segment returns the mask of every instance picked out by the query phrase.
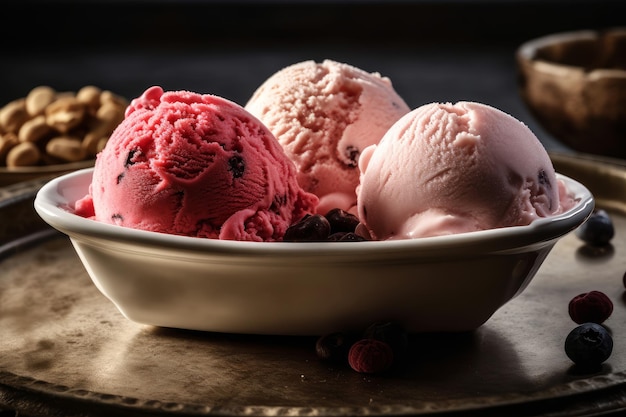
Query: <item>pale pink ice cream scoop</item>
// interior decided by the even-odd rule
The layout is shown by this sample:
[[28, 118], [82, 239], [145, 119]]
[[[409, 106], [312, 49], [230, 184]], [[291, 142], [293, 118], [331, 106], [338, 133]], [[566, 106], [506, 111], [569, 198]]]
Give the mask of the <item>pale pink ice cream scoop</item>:
[[304, 191], [297, 182], [295, 166], [289, 159], [272, 133], [257, 119], [240, 106], [221, 97], [184, 91], [165, 92], [159, 87], [151, 87], [127, 107], [125, 118], [113, 133], [102, 151], [97, 156], [89, 195], [75, 205], [77, 213], [86, 216], [92, 215], [98, 221], [139, 229], [188, 236], [233, 240], [266, 241], [281, 240], [287, 228], [306, 214], [314, 212], [318, 201], [317, 197]]
[[317, 195], [321, 199], [317, 211], [324, 214], [333, 207], [356, 211], [356, 198], [355, 189], [359, 181], [358, 159], [364, 148], [379, 141], [391, 125], [411, 109], [395, 91], [389, 78], [382, 76], [378, 73], [370, 73], [350, 65], [329, 60], [319, 63], [308, 61], [297, 63], [282, 69], [270, 77], [258, 88], [244, 107], [259, 118], [274, 134], [298, 169], [298, 180], [304, 189]]
[[528, 127], [509, 114], [489, 106], [473, 102], [427, 104], [415, 109], [394, 124], [379, 143], [365, 150], [360, 158], [361, 182], [358, 189], [358, 211], [361, 221], [376, 240], [403, 239], [443, 235], [528, 224], [538, 218], [554, 215], [570, 208], [573, 203], [563, 183], [558, 180], [547, 151]]

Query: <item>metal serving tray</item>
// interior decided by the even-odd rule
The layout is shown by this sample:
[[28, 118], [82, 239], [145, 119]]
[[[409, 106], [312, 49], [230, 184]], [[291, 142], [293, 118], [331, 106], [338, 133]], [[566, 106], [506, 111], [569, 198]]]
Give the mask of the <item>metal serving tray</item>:
[[[0, 410], [20, 416], [247, 416], [251, 415], [334, 416], [450, 415], [461, 416], [582, 416], [626, 410], [626, 313], [622, 278], [626, 270], [626, 161], [565, 154], [551, 154], [558, 171], [582, 182], [594, 193], [599, 207], [609, 208], [617, 229], [611, 246], [597, 251], [585, 246], [573, 233], [559, 241], [527, 289], [495, 314], [485, 325], [471, 333], [411, 335], [409, 360], [389, 374], [364, 376], [344, 366], [321, 362], [315, 355], [315, 338], [254, 336], [195, 332], [145, 326], [126, 320], [94, 286], [67, 239], [42, 222], [32, 208], [33, 196], [43, 183], [41, 179], [0, 188]], [[605, 324], [613, 333], [615, 348], [609, 360], [595, 373], [579, 373], [565, 354], [563, 346], [566, 335], [577, 325], [567, 315], [568, 301], [577, 294], [592, 290], [604, 291], [615, 303], [614, 313]]]

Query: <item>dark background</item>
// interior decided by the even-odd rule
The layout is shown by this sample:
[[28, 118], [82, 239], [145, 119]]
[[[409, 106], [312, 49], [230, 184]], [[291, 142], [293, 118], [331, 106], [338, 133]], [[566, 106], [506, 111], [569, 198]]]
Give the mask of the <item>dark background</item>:
[[0, 63], [0, 104], [25, 96], [32, 87], [44, 84], [59, 90], [76, 90], [88, 83], [111, 90], [130, 99], [139, 95], [149, 86], [160, 85], [166, 90], [183, 89], [220, 95], [243, 105], [264, 80], [282, 67], [304, 60], [333, 59], [388, 76], [398, 92], [412, 108], [433, 101], [471, 100], [489, 104], [510, 113], [530, 126], [549, 149], [568, 150], [536, 124], [517, 94], [515, 50], [524, 41], [556, 32], [626, 26], [626, 1], [503, 0], [339, 1], [214, 1], [210, 0], [112, 1], [99, 0], [63, 1], [8, 0], [3, 3], [0, 22], [0, 34], [4, 51]]

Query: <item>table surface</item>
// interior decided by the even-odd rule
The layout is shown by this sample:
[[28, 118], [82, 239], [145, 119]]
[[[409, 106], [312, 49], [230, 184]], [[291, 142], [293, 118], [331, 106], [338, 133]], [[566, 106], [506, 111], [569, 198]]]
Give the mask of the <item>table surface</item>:
[[[362, 1], [210, 1], [76, 1], [10, 0], [2, 6], [11, 21], [0, 26], [0, 36], [8, 40], [0, 69], [0, 104], [24, 96], [36, 85], [49, 85], [58, 90], [75, 90], [90, 83], [132, 98], [154, 84], [168, 90], [183, 89], [220, 95], [243, 105], [265, 79], [282, 67], [304, 60], [333, 59], [388, 76], [411, 108], [433, 101], [479, 101], [504, 110], [527, 124], [549, 150], [571, 152], [534, 121], [517, 92], [514, 53], [523, 41], [554, 32], [584, 29], [598, 29], [622, 25], [626, 2], [603, 0], [563, 1], [556, 0], [538, 1]], [[577, 376], [567, 372], [565, 360], [553, 350], [531, 342], [520, 350], [509, 344], [518, 334], [508, 331], [498, 336], [505, 345], [488, 342], [499, 330], [507, 313], [506, 309], [475, 338], [456, 341], [473, 347], [486, 346], [500, 359], [513, 361], [497, 375], [506, 377], [513, 367], [524, 371], [517, 383], [517, 394], [525, 390], [533, 393], [552, 384], [573, 382]], [[195, 334], [183, 343], [187, 335], [176, 332], [144, 331], [118, 319], [127, 343], [108, 352], [117, 356], [123, 349], [138, 348], [145, 340], [158, 338], [166, 342], [164, 349], [190, 344], [208, 346], [217, 341], [214, 353], [234, 346], [245, 354], [249, 342], [231, 338], [212, 340]], [[311, 352], [302, 353], [307, 341], [292, 344], [290, 361], [296, 361], [306, 372], [292, 373], [293, 392], [307, 385], [323, 391], [332, 399], [332, 384], [310, 379], [329, 372], [311, 364]], [[610, 366], [621, 372], [622, 355], [605, 369], [609, 379], [584, 381], [581, 391], [604, 387], [603, 412], [610, 412], [612, 402], [620, 410], [626, 402], [621, 373], [611, 374]], [[391, 384], [344, 373], [340, 382], [350, 381], [372, 399], [398, 397], [383, 391]], [[564, 371], [550, 381], [540, 378], [547, 373], [531, 358], [545, 351]], [[31, 346], [24, 366], [39, 366], [53, 349], [44, 341]], [[591, 416], [595, 398], [578, 395], [569, 409]], [[33, 381], [31, 387], [63, 397], [66, 387], [55, 385], [42, 388]], [[38, 404], [30, 397], [21, 399], [50, 416], [55, 404]], [[487, 379], [475, 387], [476, 392], [493, 394], [493, 379]], [[557, 250], [572, 256], [575, 242], [570, 236]], [[548, 284], [553, 265], [549, 263], [545, 274], [540, 275], [536, 291]], [[97, 391], [107, 382], [96, 378], [86, 385]], [[253, 340], [267, 355], [273, 342]], [[0, 383], [23, 387], [25, 380], [8, 381], [5, 374]], [[433, 386], [442, 398], [455, 387]], [[543, 403], [551, 415], [560, 415], [559, 406]], [[541, 415], [546, 410], [530, 408], [523, 410], [524, 415]], [[253, 382], [261, 374], [239, 368]], [[121, 367], [112, 367], [105, 371], [119, 379]], [[89, 404], [108, 401], [103, 397], [83, 399]], [[613, 268], [625, 267], [621, 262], [617, 256], [611, 259]], [[102, 340], [115, 342], [110, 333], [102, 333]], [[253, 396], [256, 385], [239, 394]], [[134, 355], [120, 366], [134, 366]], [[489, 369], [489, 362], [478, 362], [479, 369]], [[66, 332], [63, 342], [77, 339]], [[456, 363], [461, 366], [469, 365], [461, 356]], [[461, 371], [457, 383], [470, 375]], [[402, 389], [416, 388], [405, 380]], [[435, 365], [426, 370], [437, 377]], [[11, 400], [20, 401], [21, 388]], [[531, 290], [518, 303], [534, 295]], [[615, 297], [622, 289], [612, 288]], [[624, 250], [622, 239], [617, 249]], [[137, 378], [147, 375], [144, 369]]]

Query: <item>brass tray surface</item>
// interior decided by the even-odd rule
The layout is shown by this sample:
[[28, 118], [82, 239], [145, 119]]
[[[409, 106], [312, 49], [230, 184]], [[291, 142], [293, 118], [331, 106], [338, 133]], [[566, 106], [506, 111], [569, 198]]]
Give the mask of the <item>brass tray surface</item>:
[[[409, 359], [391, 373], [379, 375], [358, 374], [346, 366], [324, 363], [315, 356], [315, 337], [281, 337], [204, 333], [144, 326], [127, 320], [94, 286], [66, 238], [42, 222], [32, 208], [33, 197], [44, 180], [28, 181], [0, 189], [0, 408], [21, 416], [246, 416], [250, 415], [335, 416], [447, 415], [464, 416], [587, 416], [626, 411], [626, 307], [622, 277], [626, 270], [626, 161], [570, 154], [551, 154], [557, 171], [583, 182], [595, 194], [598, 206], [611, 210], [617, 233], [610, 247], [592, 251], [572, 233], [559, 241], [525, 292], [500, 309], [482, 328], [470, 333], [411, 335]], [[566, 335], [577, 325], [568, 317], [567, 304], [573, 296], [593, 289], [605, 292], [615, 303], [614, 313], [605, 324], [613, 333], [615, 347], [611, 358], [595, 373], [579, 373], [565, 354], [563, 346]]]

